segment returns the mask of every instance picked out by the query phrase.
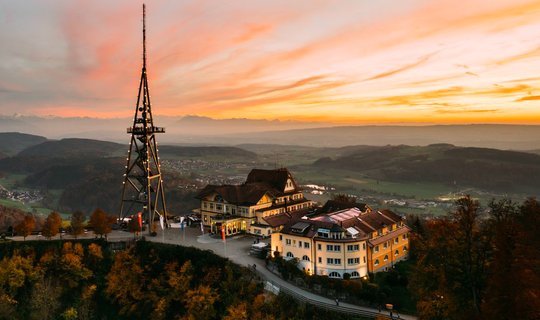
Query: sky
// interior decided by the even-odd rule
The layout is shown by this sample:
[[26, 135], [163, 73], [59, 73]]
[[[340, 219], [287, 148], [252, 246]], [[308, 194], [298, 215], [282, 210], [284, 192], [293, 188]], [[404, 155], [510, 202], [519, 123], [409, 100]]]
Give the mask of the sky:
[[[493, 123], [540, 124], [540, 0], [471, 0], [463, 2], [452, 0], [293, 0], [222, 0], [171, 1], [147, 0], [147, 64], [154, 117], [196, 115], [220, 119], [233, 118], [270, 119], [361, 124]], [[142, 63], [142, 2], [130, 0], [0, 0], [0, 116], [13, 114], [70, 117], [127, 117], [133, 115]]]

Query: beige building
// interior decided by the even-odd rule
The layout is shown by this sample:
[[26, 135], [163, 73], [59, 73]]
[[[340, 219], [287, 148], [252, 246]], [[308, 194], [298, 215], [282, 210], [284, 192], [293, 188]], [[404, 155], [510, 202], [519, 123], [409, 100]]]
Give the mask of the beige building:
[[200, 211], [203, 225], [210, 227], [212, 232], [219, 232], [223, 227], [227, 236], [243, 232], [264, 236], [269, 236], [277, 228], [268, 224], [264, 218], [279, 215], [286, 215], [312, 207], [314, 203], [306, 199], [289, 171], [284, 168], [272, 170], [252, 169], [243, 185], [208, 185], [196, 196], [200, 201]]
[[374, 211], [366, 205], [355, 204], [358, 208], [351, 205], [347, 208], [332, 212], [327, 212], [330, 206], [326, 203], [325, 207], [312, 215], [289, 221], [281, 231], [272, 234], [271, 243], [272, 255], [282, 255], [285, 259], [298, 259], [298, 267], [309, 274], [325, 275], [334, 278], [358, 278], [366, 276], [370, 272], [378, 272], [392, 267], [394, 263], [407, 257], [409, 228], [403, 224], [402, 218], [389, 210], [379, 211]]

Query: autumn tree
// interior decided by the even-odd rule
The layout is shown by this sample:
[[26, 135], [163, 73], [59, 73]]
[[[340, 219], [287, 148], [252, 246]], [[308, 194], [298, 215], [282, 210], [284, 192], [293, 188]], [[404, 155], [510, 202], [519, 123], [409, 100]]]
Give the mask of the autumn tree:
[[84, 232], [84, 225], [86, 218], [83, 212], [79, 211], [76, 211], [72, 213], [70, 223], [71, 221], [71, 234], [76, 238]]
[[513, 297], [515, 302], [515, 312], [513, 319], [540, 319], [540, 237], [537, 229], [540, 224], [540, 203], [535, 199], [529, 197], [520, 208], [517, 220], [519, 228], [516, 239], [516, 248], [515, 252], [516, 258], [516, 266], [517, 280], [516, 285], [519, 289], [517, 296]]
[[205, 285], [199, 285], [196, 289], [190, 290], [186, 293], [184, 300], [187, 310], [187, 314], [186, 319], [198, 319], [202, 320], [214, 318], [215, 312], [214, 303], [218, 300], [219, 296], [215, 290], [209, 286]]
[[493, 201], [490, 205], [490, 231], [494, 234], [492, 242], [493, 252], [493, 256], [488, 280], [488, 284], [485, 301], [483, 306], [484, 314], [491, 319], [510, 319], [516, 316], [516, 299], [519, 295], [522, 288], [518, 285], [517, 260], [516, 253], [517, 237], [519, 228], [517, 218], [518, 218], [519, 210], [516, 204], [509, 200], [504, 199], [497, 202]]
[[250, 319], [249, 317], [247, 304], [246, 302], [242, 302], [237, 304], [229, 306], [227, 309], [227, 315], [222, 319], [227, 320], [246, 320]]
[[115, 218], [106, 214], [103, 210], [98, 208], [92, 214], [89, 221], [89, 226], [94, 229], [94, 233], [100, 235], [100, 238], [106, 235], [112, 231], [112, 225], [115, 221]]
[[82, 280], [86, 280], [92, 276], [92, 271], [83, 263], [84, 249], [80, 243], [64, 242], [62, 250], [62, 254], [60, 258], [59, 265], [60, 273], [64, 283], [69, 288], [76, 288]]
[[50, 239], [50, 238], [55, 236], [59, 233], [62, 222], [62, 220], [60, 214], [54, 211], [53, 210], [47, 217], [43, 225], [42, 230], [42, 235]]
[[128, 231], [134, 234], [134, 237], [138, 235], [141, 230], [141, 228], [136, 218], [131, 218], [133, 219], [130, 219], [127, 225], [128, 229]]
[[490, 265], [485, 298], [482, 307], [482, 314], [484, 318], [497, 320], [516, 319], [540, 319], [540, 265], [540, 238], [536, 229], [540, 222], [540, 204], [533, 198], [527, 200], [520, 206], [506, 199], [490, 203], [490, 233], [494, 235], [492, 241], [493, 255]]
[[23, 236], [25, 240], [28, 235], [30, 235], [35, 227], [36, 222], [34, 216], [31, 214], [27, 214], [21, 222], [15, 226], [15, 231], [16, 231], [18, 235]]
[[457, 207], [452, 216], [457, 228], [453, 234], [455, 254], [460, 258], [457, 260], [456, 269], [454, 274], [456, 283], [461, 285], [457, 289], [461, 307], [465, 312], [469, 312], [476, 317], [480, 315], [480, 307], [482, 299], [482, 292], [484, 289], [486, 281], [486, 270], [488, 263], [491, 245], [490, 233], [486, 233], [479, 217], [479, 203], [468, 195], [456, 201]]
[[140, 304], [145, 297], [143, 287], [145, 279], [144, 274], [144, 270], [139, 259], [134, 255], [132, 251], [120, 251], [115, 255], [113, 264], [107, 276], [107, 285], [105, 291], [108, 297], [120, 307], [119, 313], [128, 316], [135, 316], [139, 310]]
[[447, 217], [430, 221], [424, 225], [424, 235], [415, 234], [412, 238], [415, 246], [416, 269], [411, 276], [410, 287], [417, 297], [417, 307], [419, 315], [424, 319], [472, 319], [480, 316], [481, 312], [480, 307], [486, 283], [486, 271], [489, 264], [491, 243], [489, 233], [479, 216], [479, 203], [468, 196], [456, 200], [456, 209]]
[[30, 319], [42, 320], [55, 319], [55, 316], [61, 305], [60, 298], [62, 291], [62, 287], [56, 280], [49, 276], [42, 278], [33, 286], [30, 299], [29, 299], [31, 314]]

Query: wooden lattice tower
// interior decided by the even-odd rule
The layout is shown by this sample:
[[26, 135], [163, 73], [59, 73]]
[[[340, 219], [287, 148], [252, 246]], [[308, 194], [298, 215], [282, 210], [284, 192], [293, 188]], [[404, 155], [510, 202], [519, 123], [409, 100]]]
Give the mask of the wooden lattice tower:
[[158, 220], [156, 216], [162, 217], [166, 224], [167, 214], [163, 184], [163, 178], [161, 173], [160, 162], [155, 134], [165, 132], [165, 128], [154, 126], [146, 67], [146, 46], [145, 7], [143, 3], [143, 62], [133, 126], [127, 129], [127, 133], [131, 135], [130, 146], [128, 151], [126, 169], [124, 176], [120, 214], [120, 218], [135, 216], [141, 211], [143, 221], [148, 222], [150, 234], [154, 231], [154, 222]]

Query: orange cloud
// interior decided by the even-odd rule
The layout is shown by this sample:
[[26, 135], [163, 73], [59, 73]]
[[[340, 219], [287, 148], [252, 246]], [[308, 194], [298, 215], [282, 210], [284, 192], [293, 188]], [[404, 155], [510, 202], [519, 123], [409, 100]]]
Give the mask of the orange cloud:
[[527, 97], [523, 97], [515, 100], [516, 102], [529, 101], [540, 100], [540, 96], [525, 96]]

